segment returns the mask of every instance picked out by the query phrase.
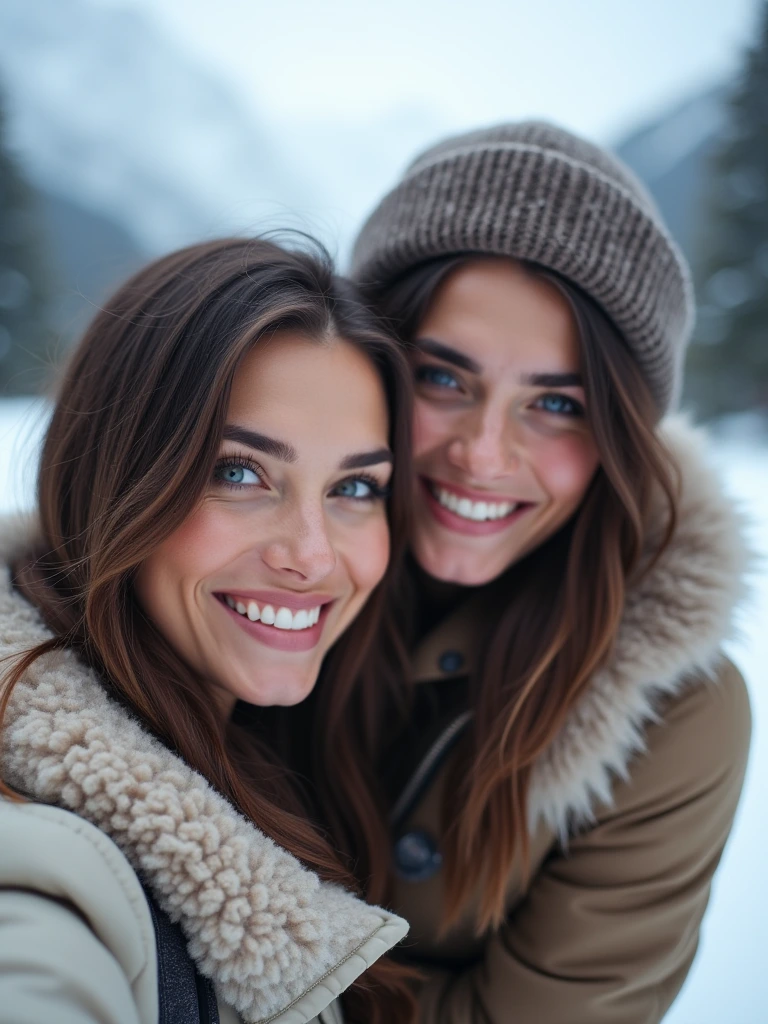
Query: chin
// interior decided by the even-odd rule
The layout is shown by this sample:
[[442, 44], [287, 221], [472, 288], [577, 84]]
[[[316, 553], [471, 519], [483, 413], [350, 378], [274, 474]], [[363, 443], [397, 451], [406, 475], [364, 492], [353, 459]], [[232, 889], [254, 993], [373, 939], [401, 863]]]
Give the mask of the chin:
[[266, 707], [275, 706], [294, 706], [306, 699], [313, 690], [317, 680], [317, 673], [307, 676], [292, 677], [288, 672], [273, 674], [266, 674], [258, 679], [240, 680], [238, 684], [226, 687], [237, 699], [256, 706]]
[[508, 563], [498, 566], [477, 564], [477, 560], [468, 558], [464, 555], [443, 555], [433, 552], [421, 552], [414, 549], [414, 557], [423, 571], [436, 580], [446, 583], [469, 587], [480, 587], [493, 581], [508, 568]]

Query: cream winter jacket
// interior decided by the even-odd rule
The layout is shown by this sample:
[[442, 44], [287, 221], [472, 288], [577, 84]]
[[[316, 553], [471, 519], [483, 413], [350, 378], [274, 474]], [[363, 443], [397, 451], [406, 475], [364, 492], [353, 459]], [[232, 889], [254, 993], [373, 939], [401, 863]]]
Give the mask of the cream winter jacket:
[[[8, 708], [1, 747], [3, 780], [36, 802], [23, 804], [0, 801], [0, 1022], [78, 1024], [156, 1024], [158, 1012], [156, 949], [149, 909], [136, 873], [140, 873], [160, 908], [180, 924], [198, 970], [215, 984], [222, 1024], [302, 1024], [317, 1019], [332, 1024], [342, 1020], [336, 999], [365, 969], [406, 934], [406, 922], [319, 879], [246, 820], [200, 776], [158, 742], [107, 695], [98, 678], [68, 651], [39, 659], [16, 688]], [[8, 565], [29, 539], [30, 524], [6, 521], [0, 524], [0, 659], [28, 649], [50, 636], [36, 609], [11, 588]]]

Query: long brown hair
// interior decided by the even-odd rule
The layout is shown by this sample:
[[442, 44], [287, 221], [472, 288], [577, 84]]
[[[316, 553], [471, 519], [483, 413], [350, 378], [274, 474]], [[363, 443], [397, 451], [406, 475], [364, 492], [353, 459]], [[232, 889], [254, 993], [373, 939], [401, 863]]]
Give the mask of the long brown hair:
[[[525, 867], [529, 857], [528, 791], [534, 764], [551, 743], [594, 673], [609, 656], [623, 610], [628, 579], [648, 569], [669, 542], [674, 530], [679, 481], [676, 466], [655, 431], [659, 417], [647, 385], [623, 337], [598, 305], [573, 284], [548, 269], [528, 264], [526, 270], [556, 286], [571, 307], [579, 331], [589, 422], [599, 451], [600, 466], [577, 513], [566, 526], [505, 573], [506, 599], [482, 646], [483, 658], [470, 687], [473, 714], [471, 731], [451, 761], [442, 812], [444, 871], [443, 928], [455, 922], [473, 897], [479, 896], [477, 932], [501, 924], [510, 866], [518, 853]], [[366, 296], [408, 347], [440, 286], [456, 269], [481, 256], [461, 254], [428, 261]], [[358, 857], [371, 894], [380, 899], [388, 880], [379, 872], [376, 853], [361, 849]], [[664, 511], [663, 536], [649, 556], [651, 508], [660, 506]], [[410, 644], [408, 588], [397, 596], [404, 647]], [[369, 735], [370, 750], [379, 752], [384, 738], [375, 728]], [[407, 695], [401, 682], [398, 707], [407, 707]], [[589, 600], [584, 600], [584, 584], [589, 581]]]
[[[328, 257], [319, 246], [290, 251], [266, 239], [229, 239], [190, 247], [154, 262], [131, 278], [99, 312], [66, 366], [42, 452], [38, 482], [39, 546], [17, 570], [16, 585], [39, 608], [54, 637], [25, 655], [8, 675], [0, 707], [0, 724], [13, 687], [34, 660], [50, 650], [68, 648], [99, 672], [105, 686], [161, 740], [200, 773], [245, 816], [324, 879], [358, 888], [326, 837], [310, 822], [298, 791], [269, 747], [245, 729], [219, 721], [203, 681], [185, 664], [141, 610], [133, 594], [133, 577], [143, 560], [190, 515], [207, 489], [219, 450], [233, 378], [243, 357], [261, 338], [287, 328], [322, 343], [338, 336], [362, 350], [377, 368], [386, 393], [390, 417], [390, 441], [395, 457], [388, 513], [395, 561], [405, 543], [410, 472], [409, 373], [399, 349], [357, 299], [352, 286], [334, 275]], [[413, 1016], [413, 1001], [403, 969], [386, 960], [377, 962], [344, 997], [348, 1017], [359, 1022], [409, 1021]], [[350, 698], [362, 653], [371, 647], [378, 630], [386, 579], [334, 650], [334, 674], [317, 715], [331, 719]], [[331, 726], [319, 716], [312, 727], [321, 736]]]

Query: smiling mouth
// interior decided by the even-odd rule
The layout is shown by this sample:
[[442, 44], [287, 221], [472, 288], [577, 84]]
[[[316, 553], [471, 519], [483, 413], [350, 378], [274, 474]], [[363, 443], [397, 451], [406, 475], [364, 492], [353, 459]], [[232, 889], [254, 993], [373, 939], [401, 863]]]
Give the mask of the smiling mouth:
[[[292, 609], [281, 604], [278, 598], [273, 598], [271, 602], [264, 600], [258, 601], [243, 594], [219, 592], [213, 595], [225, 611], [248, 636], [270, 648], [286, 652], [308, 652], [319, 644], [332, 608], [336, 601], [332, 599], [325, 599], [316, 605], [299, 609]], [[297, 603], [307, 603], [305, 599]]]
[[472, 522], [480, 523], [495, 522], [509, 518], [527, 504], [522, 502], [511, 502], [506, 500], [494, 501], [474, 501], [441, 485], [425, 480], [428, 489], [433, 498], [443, 507], [462, 519]]
[[323, 605], [318, 605], [308, 609], [303, 609], [292, 612], [289, 608], [282, 606], [277, 608], [271, 604], [260, 605], [252, 600], [245, 602], [229, 594], [225, 594], [220, 596], [233, 611], [252, 622], [260, 622], [267, 626], [271, 626], [278, 630], [289, 631], [302, 631], [311, 628], [318, 623]]

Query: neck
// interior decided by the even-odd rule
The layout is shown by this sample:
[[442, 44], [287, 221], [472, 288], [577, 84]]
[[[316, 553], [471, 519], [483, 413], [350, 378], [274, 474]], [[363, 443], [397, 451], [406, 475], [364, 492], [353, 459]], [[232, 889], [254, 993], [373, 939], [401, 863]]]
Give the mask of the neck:
[[426, 573], [410, 555], [409, 568], [414, 589], [416, 618], [416, 642], [437, 625], [467, 597], [471, 588], [454, 583], [440, 580]]

